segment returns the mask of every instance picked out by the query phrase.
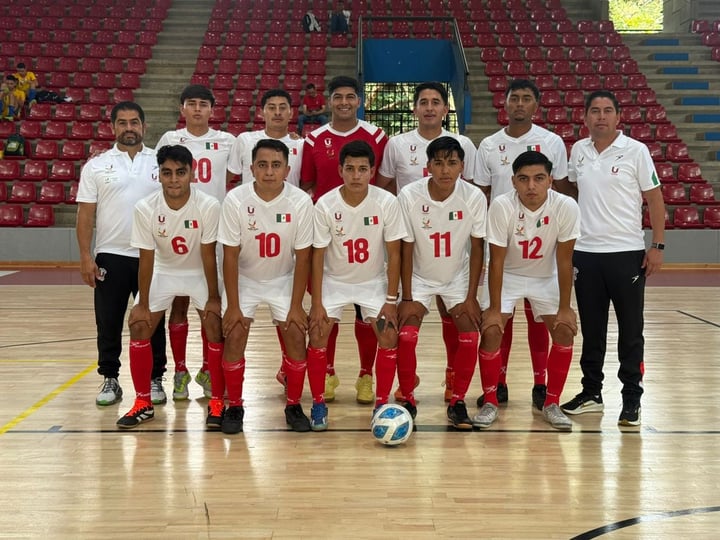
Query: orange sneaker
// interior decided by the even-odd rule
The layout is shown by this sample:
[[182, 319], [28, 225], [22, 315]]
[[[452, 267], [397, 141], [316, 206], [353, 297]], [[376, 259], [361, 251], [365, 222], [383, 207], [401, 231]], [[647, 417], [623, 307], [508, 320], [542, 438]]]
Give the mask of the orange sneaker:
[[[409, 401], [403, 395], [401, 390], [399, 386], [396, 391], [394, 393], [394, 397], [395, 401], [401, 403], [407, 401]], [[419, 376], [416, 375], [414, 389], [415, 387], [416, 389], [419, 384], [420, 380]]]
[[450, 371], [446, 369], [445, 383], [444, 381], [443, 385], [445, 386], [444, 395], [444, 401], [448, 402], [451, 400], [453, 392], [454, 375], [454, 371]]

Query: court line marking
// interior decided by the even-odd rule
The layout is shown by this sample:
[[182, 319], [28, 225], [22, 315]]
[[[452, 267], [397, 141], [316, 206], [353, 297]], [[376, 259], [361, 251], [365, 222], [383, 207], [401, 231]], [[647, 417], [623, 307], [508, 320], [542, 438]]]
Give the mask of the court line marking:
[[685, 316], [715, 327], [720, 328], [720, 324], [718, 324], [708, 320], [702, 318], [691, 314], [681, 310], [678, 310], [678, 314], [679, 313]]
[[25, 419], [34, 413], [50, 401], [72, 386], [96, 368], [96, 364], [92, 364], [55, 389], [0, 428], [0, 436], [6, 433]]

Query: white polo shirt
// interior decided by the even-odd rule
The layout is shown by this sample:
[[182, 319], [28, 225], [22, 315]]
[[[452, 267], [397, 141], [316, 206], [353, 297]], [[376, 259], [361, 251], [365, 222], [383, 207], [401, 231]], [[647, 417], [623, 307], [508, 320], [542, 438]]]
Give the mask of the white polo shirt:
[[660, 183], [651, 157], [646, 145], [618, 132], [618, 137], [600, 155], [589, 137], [574, 144], [571, 153], [568, 179], [578, 185], [578, 202], [581, 214], [580, 238], [576, 242], [575, 250], [598, 253], [645, 250], [644, 235], [642, 229], [642, 192], [659, 187]]
[[131, 160], [128, 153], [120, 151], [115, 144], [110, 150], [88, 160], [82, 168], [76, 202], [96, 204], [96, 222], [95, 253], [106, 253], [139, 258], [138, 250], [130, 245], [133, 217], [133, 209], [138, 201], [161, 188], [158, 178], [159, 169], [154, 150], [144, 146]]
[[480, 186], [491, 186], [491, 202], [499, 195], [513, 190], [512, 181], [512, 163], [521, 153], [532, 150], [543, 153], [553, 164], [552, 177], [556, 179], [562, 179], [568, 176], [567, 152], [563, 140], [557, 135], [539, 126], [533, 124], [530, 130], [520, 137], [516, 138], [509, 136], [504, 128], [482, 140], [478, 147], [475, 163], [475, 170], [473, 178], [474, 183]]
[[[398, 192], [405, 186], [412, 182], [430, 176], [426, 166], [428, 161], [426, 151], [427, 147], [432, 141], [421, 136], [418, 129], [396, 135], [390, 138], [384, 152], [379, 174], [389, 178], [395, 178]], [[464, 168], [462, 176], [465, 180], [472, 181], [475, 167], [475, 158], [476, 150], [474, 145], [468, 137], [450, 132], [442, 128], [441, 134], [437, 137], [446, 136], [453, 137], [459, 141], [465, 153], [464, 158]]]
[[260, 139], [268, 139], [279, 140], [285, 144], [289, 150], [289, 156], [288, 163], [290, 170], [286, 181], [295, 186], [299, 186], [300, 182], [300, 172], [302, 161], [302, 152], [304, 141], [302, 138], [294, 139], [288, 134], [280, 139], [276, 139], [270, 136], [264, 130], [245, 132], [239, 134], [235, 140], [234, 144], [230, 153], [228, 164], [228, 169], [231, 173], [242, 175], [242, 184], [251, 184], [254, 180], [250, 167], [252, 163], [252, 150]]

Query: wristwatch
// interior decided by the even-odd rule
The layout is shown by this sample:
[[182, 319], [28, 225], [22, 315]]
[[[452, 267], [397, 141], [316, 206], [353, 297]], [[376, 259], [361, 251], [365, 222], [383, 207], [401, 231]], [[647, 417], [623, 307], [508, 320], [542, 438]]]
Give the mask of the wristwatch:
[[653, 248], [660, 250], [664, 250], [665, 248], [665, 244], [663, 243], [658, 243], [655, 242], [651, 243], [650, 247]]

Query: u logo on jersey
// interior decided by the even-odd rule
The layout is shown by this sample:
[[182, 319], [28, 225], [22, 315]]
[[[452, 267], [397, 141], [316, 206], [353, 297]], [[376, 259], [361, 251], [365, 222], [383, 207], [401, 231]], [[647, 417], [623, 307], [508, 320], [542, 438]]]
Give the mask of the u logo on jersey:
[[342, 213], [340, 212], [335, 212], [334, 215], [334, 219], [337, 221], [342, 221]]
[[253, 206], [249, 206], [248, 205], [247, 210], [248, 215], [253, 216], [255, 212], [255, 208]]
[[506, 145], [504, 144], [500, 144], [498, 147], [498, 149], [500, 153], [504, 153], [506, 150]]
[[616, 175], [617, 175], [619, 171], [619, 167], [615, 166], [614, 165], [611, 169], [611, 174]]
[[429, 213], [429, 205], [422, 205], [421, 210], [422, 208], [422, 213], [426, 214]]
[[158, 222], [161, 223], [165, 223], [166, 219], [166, 216], [161, 214], [162, 215], [158, 215]]

